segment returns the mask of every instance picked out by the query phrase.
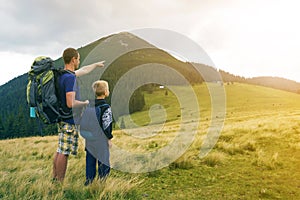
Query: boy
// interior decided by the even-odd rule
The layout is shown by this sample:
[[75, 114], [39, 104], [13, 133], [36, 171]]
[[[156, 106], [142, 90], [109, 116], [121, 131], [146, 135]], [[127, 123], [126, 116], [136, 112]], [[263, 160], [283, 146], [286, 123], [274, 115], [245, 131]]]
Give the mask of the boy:
[[100, 179], [105, 179], [108, 175], [110, 171], [109, 158], [109, 149], [112, 145], [111, 140], [113, 138], [112, 131], [112, 114], [111, 107], [106, 103], [105, 98], [109, 96], [109, 87], [107, 81], [100, 80], [93, 83], [92, 87], [96, 97], [95, 102], [94, 109], [95, 107], [94, 113], [96, 110], [96, 115], [98, 122], [100, 126], [96, 134], [95, 134], [93, 130], [93, 134], [97, 136], [92, 139], [86, 138], [86, 179], [85, 186], [86, 186], [92, 183], [96, 175], [96, 164], [98, 161], [98, 174]]

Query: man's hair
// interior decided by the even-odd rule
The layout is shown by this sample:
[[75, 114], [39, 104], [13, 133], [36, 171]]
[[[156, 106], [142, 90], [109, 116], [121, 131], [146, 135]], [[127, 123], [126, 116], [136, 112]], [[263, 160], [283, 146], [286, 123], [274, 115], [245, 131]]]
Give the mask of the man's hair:
[[68, 48], [64, 50], [63, 55], [63, 59], [65, 64], [69, 64], [71, 61], [73, 57], [78, 58], [78, 51], [76, 49], [72, 48]]
[[94, 92], [97, 97], [100, 96], [105, 95], [105, 91], [107, 90], [108, 91], [109, 89], [108, 82], [103, 80], [97, 80], [99, 81], [95, 81], [92, 86]]

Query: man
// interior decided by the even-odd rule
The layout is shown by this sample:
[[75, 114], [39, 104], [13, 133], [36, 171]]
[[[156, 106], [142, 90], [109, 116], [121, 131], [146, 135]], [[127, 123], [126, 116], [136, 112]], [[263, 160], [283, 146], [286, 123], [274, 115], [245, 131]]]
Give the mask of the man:
[[[62, 107], [65, 112], [71, 112], [76, 109], [80, 109], [89, 104], [89, 100], [80, 101], [79, 88], [76, 82], [76, 77], [78, 77], [89, 73], [97, 67], [104, 67], [104, 61], [99, 62], [89, 65], [83, 67], [79, 69], [80, 59], [80, 55], [76, 49], [72, 48], [68, 48], [63, 52], [64, 68], [69, 72], [62, 75], [59, 80], [60, 93], [62, 102]], [[65, 175], [67, 167], [68, 157], [71, 154], [76, 155], [78, 146], [78, 138], [79, 132], [75, 124], [74, 119], [75, 114], [74, 112], [72, 118], [65, 119], [58, 124], [58, 129], [59, 139], [57, 151], [54, 156], [53, 167], [53, 180], [63, 182]]]

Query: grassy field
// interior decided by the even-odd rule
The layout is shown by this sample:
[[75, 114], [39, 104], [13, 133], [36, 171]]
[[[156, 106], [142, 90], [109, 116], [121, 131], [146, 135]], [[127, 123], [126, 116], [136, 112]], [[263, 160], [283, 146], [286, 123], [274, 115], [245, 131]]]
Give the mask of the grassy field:
[[[94, 182], [90, 187], [84, 187], [85, 171], [85, 163], [84, 140], [80, 140], [79, 156], [70, 156], [65, 182], [61, 185], [51, 183], [52, 160], [57, 141], [56, 136], [25, 138], [0, 141], [0, 154], [1, 158], [0, 169], [0, 199], [300, 199], [300, 95], [263, 87], [234, 83], [236, 84], [225, 85], [226, 95], [226, 116], [225, 123], [217, 144], [206, 157], [200, 158], [199, 153], [204, 136], [209, 128], [212, 117], [210, 108], [211, 104], [207, 89], [204, 84], [194, 87], [199, 99], [200, 121], [196, 136], [192, 144], [182, 156], [168, 166], [156, 171], [138, 174], [121, 172], [113, 169], [109, 178], [105, 183]], [[181, 122], [181, 111], [178, 101], [173, 93], [169, 91], [167, 97], [164, 90], [158, 90], [151, 94], [146, 94], [147, 107], [144, 111], [131, 116], [133, 121], [139, 125], [152, 124], [138, 130], [115, 130], [113, 144], [132, 152], [151, 152], [156, 151], [166, 146], [175, 138]], [[149, 133], [159, 126], [159, 122], [165, 120], [166, 124], [158, 132], [153, 134]], [[128, 124], [129, 118], [124, 116], [124, 122]], [[160, 119], [161, 113], [166, 114], [165, 118]], [[193, 123], [193, 117], [186, 123]], [[158, 118], [155, 122], [151, 117]], [[146, 136], [142, 139], [136, 136]], [[151, 107], [152, 113], [147, 112]]]

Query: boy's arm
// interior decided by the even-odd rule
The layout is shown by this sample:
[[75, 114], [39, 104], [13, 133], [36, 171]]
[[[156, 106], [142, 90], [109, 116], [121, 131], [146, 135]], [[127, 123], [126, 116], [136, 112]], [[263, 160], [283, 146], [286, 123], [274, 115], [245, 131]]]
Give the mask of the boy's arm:
[[105, 130], [104, 128], [104, 133], [109, 140], [111, 140], [113, 138], [112, 131], [112, 123], [110, 123], [110, 124]]
[[87, 74], [94, 70], [97, 67], [104, 67], [104, 62], [106, 61], [99, 61], [101, 62], [97, 62], [89, 65], [84, 66], [79, 69], [75, 71], [76, 76], [79, 77]]
[[112, 146], [112, 144], [111, 139], [109, 140], [108, 141], [109, 148], [113, 147]]

